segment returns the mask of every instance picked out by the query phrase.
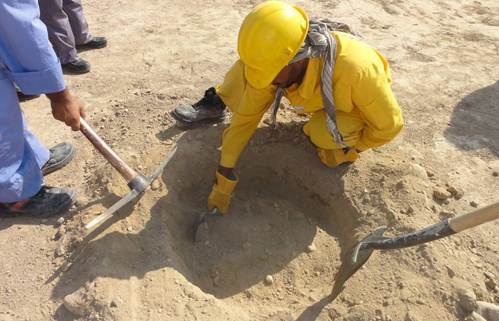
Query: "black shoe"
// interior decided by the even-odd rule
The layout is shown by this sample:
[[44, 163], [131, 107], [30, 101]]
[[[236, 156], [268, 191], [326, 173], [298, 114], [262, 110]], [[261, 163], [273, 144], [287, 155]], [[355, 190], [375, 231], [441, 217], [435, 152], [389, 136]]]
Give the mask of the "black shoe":
[[169, 113], [179, 122], [189, 125], [208, 122], [213, 123], [217, 123], [223, 121], [225, 118], [226, 114], [225, 110], [226, 106], [216, 92], [215, 88], [212, 87], [206, 90], [203, 98], [194, 104], [185, 106], [179, 106]]
[[50, 157], [48, 161], [43, 165], [42, 170], [43, 175], [47, 175], [62, 168], [71, 162], [74, 157], [76, 150], [74, 146], [69, 143], [65, 142], [55, 146], [50, 149]]
[[93, 37], [91, 40], [84, 44], [78, 45], [76, 47], [77, 49], [84, 50], [98, 49], [103, 48], [107, 46], [107, 39], [104, 37]]
[[17, 95], [20, 102], [23, 102], [35, 99], [41, 96], [39, 95], [29, 95], [25, 94], [20, 91], [17, 91]]
[[46, 217], [60, 214], [61, 212], [69, 210], [74, 203], [76, 198], [76, 193], [70, 189], [45, 186], [42, 186], [38, 193], [25, 202], [21, 202], [4, 204], [0, 203], [0, 217], [32, 216], [35, 217]]
[[62, 64], [62, 68], [65, 74], [84, 74], [89, 72], [90, 70], [90, 64], [86, 61], [80, 58], [76, 58], [78, 59], [70, 63]]

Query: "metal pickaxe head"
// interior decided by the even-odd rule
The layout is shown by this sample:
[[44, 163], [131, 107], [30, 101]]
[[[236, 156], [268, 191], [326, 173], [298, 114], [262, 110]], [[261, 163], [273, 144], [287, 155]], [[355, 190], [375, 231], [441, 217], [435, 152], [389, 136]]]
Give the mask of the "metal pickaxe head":
[[81, 131], [104, 157], [121, 175], [128, 183], [130, 190], [130, 192], [123, 197], [104, 212], [85, 225], [86, 232], [90, 232], [94, 230], [120, 209], [128, 204], [137, 202], [155, 179], [160, 175], [173, 156], [176, 150], [175, 146], [168, 155], [154, 172], [149, 176], [145, 176], [140, 173], [138, 173], [129, 166], [106, 144], [88, 124], [85, 120], [80, 119], [81, 127]]

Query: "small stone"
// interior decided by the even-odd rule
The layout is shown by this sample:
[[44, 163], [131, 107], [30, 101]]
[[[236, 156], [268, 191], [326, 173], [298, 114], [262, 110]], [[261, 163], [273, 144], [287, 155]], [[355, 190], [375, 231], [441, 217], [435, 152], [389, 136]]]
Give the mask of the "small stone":
[[492, 176], [497, 177], [499, 177], [499, 171], [493, 171], [492, 174]]
[[59, 225], [62, 225], [63, 224], [65, 220], [64, 217], [60, 217], [57, 221], [58, 226]]
[[154, 191], [156, 191], [160, 189], [161, 188], [161, 184], [159, 180], [157, 179], [155, 180], [151, 183], [151, 189]]
[[464, 319], [464, 321], [488, 321], [485, 319], [479, 314], [475, 312], [472, 312], [471, 314]]
[[337, 310], [333, 308], [328, 311], [328, 315], [331, 320], [335, 320], [340, 318], [339, 317], [341, 316], [341, 313]]
[[433, 195], [434, 199], [441, 202], [447, 200], [451, 195], [448, 191], [442, 188], [438, 187], [433, 190]]
[[486, 274], [485, 284], [487, 288], [487, 289], [491, 290], [495, 290], [495, 289], [497, 285], [495, 279], [492, 274], [492, 277], [487, 277], [487, 275]]
[[64, 297], [63, 304], [66, 309], [72, 313], [78, 316], [83, 317], [87, 315], [89, 311], [89, 308], [79, 294], [79, 293], [75, 292]]
[[464, 288], [459, 288], [457, 291], [459, 305], [465, 312], [469, 313], [473, 311], [478, 307], [475, 293], [471, 290]]
[[489, 279], [495, 279], [495, 275], [491, 272], [487, 271], [485, 271], [484, 274], [485, 277]]
[[448, 186], [447, 191], [457, 200], [461, 199], [464, 195], [464, 191], [462, 189], [454, 187], [455, 186]]
[[60, 226], [54, 237], [54, 240], [58, 240], [62, 238], [65, 234], [66, 232], [66, 230], [64, 225], [60, 225]]
[[115, 307], [115, 308], [120, 306], [123, 302], [123, 300], [121, 298], [117, 297], [113, 299], [112, 300], [110, 304], [110, 307]]
[[411, 164], [410, 168], [410, 172], [413, 176], [418, 177], [425, 179], [428, 177], [427, 171], [421, 166], [417, 164]]
[[454, 270], [448, 265], [445, 265], [446, 270], [450, 278], [452, 278], [456, 276], [456, 274]]
[[311, 243], [311, 244], [307, 246], [307, 252], [310, 253], [316, 251], [317, 249], [314, 243]]
[[498, 305], [491, 303], [480, 301], [477, 302], [478, 305], [478, 309], [476, 311], [476, 312], [488, 321], [499, 321], [499, 305]]
[[471, 204], [469, 205], [473, 207], [476, 208], [480, 205], [475, 201], [472, 201], [468, 204]]
[[267, 275], [265, 278], [264, 283], [269, 286], [273, 284], [274, 283], [274, 279], [272, 275]]
[[66, 255], [66, 249], [64, 245], [64, 244], [61, 243], [55, 250], [55, 257], [60, 257]]

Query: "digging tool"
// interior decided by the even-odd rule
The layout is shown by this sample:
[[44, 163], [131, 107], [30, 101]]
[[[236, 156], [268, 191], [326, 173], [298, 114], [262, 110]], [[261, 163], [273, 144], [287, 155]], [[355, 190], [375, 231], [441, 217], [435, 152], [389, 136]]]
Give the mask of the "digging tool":
[[80, 118], [80, 130], [95, 147], [99, 152], [120, 174], [127, 182], [130, 189], [130, 192], [109, 208], [103, 213], [93, 219], [84, 226], [87, 232], [93, 231], [120, 209], [127, 204], [138, 201], [145, 191], [151, 184], [162, 172], [173, 156], [176, 150], [175, 146], [168, 155], [154, 172], [149, 176], [145, 176], [140, 173], [138, 173], [129, 166], [104, 142], [85, 120]]
[[336, 276], [331, 296], [333, 300], [342, 292], [345, 282], [358, 270], [367, 262], [374, 250], [387, 250], [405, 248], [437, 240], [457, 233], [476, 226], [499, 218], [499, 202], [456, 217], [444, 220], [440, 222], [414, 232], [394, 237], [384, 237], [383, 235], [387, 228], [381, 227], [364, 237], [351, 251], [347, 252]]
[[211, 217], [215, 215], [220, 215], [217, 208], [213, 208], [211, 211], [209, 210], [202, 212], [198, 215], [197, 219], [193, 225], [192, 229], [192, 233], [193, 241], [195, 242], [199, 242], [201, 238], [200, 235], [202, 225], [207, 222], [208, 217]]

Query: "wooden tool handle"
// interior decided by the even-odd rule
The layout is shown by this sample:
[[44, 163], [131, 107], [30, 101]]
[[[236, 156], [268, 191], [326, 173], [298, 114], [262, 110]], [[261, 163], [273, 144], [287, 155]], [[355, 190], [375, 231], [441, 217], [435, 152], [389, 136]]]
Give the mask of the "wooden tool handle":
[[453, 218], [449, 220], [449, 224], [452, 229], [457, 233], [467, 229], [499, 218], [499, 202], [493, 204], [459, 216]]
[[138, 175], [132, 168], [131, 168], [109, 147], [98, 135], [84, 119], [80, 118], [80, 130], [95, 147], [104, 158], [117, 170], [128, 183]]

